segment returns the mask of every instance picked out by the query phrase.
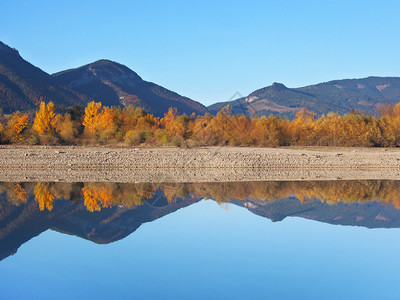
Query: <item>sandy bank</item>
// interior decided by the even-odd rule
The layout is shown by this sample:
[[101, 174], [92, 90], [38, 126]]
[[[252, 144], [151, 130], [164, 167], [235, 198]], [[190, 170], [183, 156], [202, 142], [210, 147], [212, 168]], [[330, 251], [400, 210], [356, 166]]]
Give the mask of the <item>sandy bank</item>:
[[278, 148], [274, 149], [266, 148], [222, 148], [216, 147], [189, 149], [165, 148], [119, 148], [97, 147], [50, 147], [38, 146], [32, 147], [1, 146], [0, 151], [0, 181], [66, 181], [73, 182], [84, 181], [143, 182], [202, 182], [225, 181], [306, 180], [361, 179], [395, 179], [400, 180], [400, 150], [396, 149], [352, 148], [324, 148], [288, 149]]

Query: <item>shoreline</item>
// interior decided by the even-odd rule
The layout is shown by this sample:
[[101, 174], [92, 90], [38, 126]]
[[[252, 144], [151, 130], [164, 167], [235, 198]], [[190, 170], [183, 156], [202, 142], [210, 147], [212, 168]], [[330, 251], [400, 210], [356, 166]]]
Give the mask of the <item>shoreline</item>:
[[0, 147], [0, 182], [31, 182], [43, 181], [56, 182], [61, 181], [72, 182], [209, 182], [258, 181], [336, 180], [354, 180], [381, 179], [400, 180], [400, 149], [392, 148], [357, 148], [315, 147], [273, 148], [233, 147], [211, 147], [183, 149], [179, 148], [128, 148], [73, 146], [4, 146]]

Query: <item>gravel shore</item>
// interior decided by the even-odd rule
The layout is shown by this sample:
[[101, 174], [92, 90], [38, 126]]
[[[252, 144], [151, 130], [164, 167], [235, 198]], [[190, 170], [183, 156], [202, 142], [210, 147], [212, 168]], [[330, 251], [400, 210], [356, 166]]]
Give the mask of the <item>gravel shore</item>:
[[208, 182], [287, 180], [391, 179], [400, 180], [400, 150], [384, 148], [273, 148], [253, 148], [213, 147], [188, 149], [172, 148], [127, 148], [91, 147], [7, 146], [0, 146], [0, 181], [9, 182], [44, 181], [93, 182]]

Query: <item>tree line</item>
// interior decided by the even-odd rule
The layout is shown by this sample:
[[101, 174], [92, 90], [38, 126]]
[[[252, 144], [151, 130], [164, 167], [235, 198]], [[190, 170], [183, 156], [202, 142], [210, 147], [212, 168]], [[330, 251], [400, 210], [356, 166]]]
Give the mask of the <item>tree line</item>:
[[272, 115], [268, 116], [254, 116], [250, 118], [245, 115], [232, 114], [229, 106], [223, 107], [216, 117], [210, 114], [200, 115], [177, 114], [177, 108], [170, 108], [161, 119], [140, 108], [129, 106], [123, 108], [102, 106], [101, 102], [90, 102], [83, 111], [78, 107], [71, 108], [67, 113], [55, 113], [54, 104], [41, 102], [39, 110], [33, 115], [17, 111], [8, 115], [0, 114], [0, 144], [90, 145], [116, 144], [134, 146], [142, 145], [157, 146], [171, 145], [181, 147], [212, 146], [244, 146], [273, 147], [297, 145], [302, 146], [351, 146], [374, 147], [400, 147], [400, 103], [393, 105], [384, 105], [380, 107], [378, 116], [363, 115], [354, 111], [342, 116], [333, 112], [316, 118], [315, 113], [302, 108], [293, 120]]

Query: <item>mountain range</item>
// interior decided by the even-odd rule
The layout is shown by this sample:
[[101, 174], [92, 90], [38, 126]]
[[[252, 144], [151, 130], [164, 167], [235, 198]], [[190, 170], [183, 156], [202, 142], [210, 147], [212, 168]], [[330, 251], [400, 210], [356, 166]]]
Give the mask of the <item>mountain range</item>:
[[227, 102], [219, 102], [207, 107], [198, 102], [169, 90], [154, 83], [143, 80], [139, 75], [124, 65], [108, 60], [101, 60], [76, 68], [55, 73], [51, 75], [36, 67], [22, 58], [18, 51], [0, 42], [0, 107], [6, 114], [19, 110], [24, 111], [35, 110], [41, 101], [53, 101], [57, 109], [61, 110], [74, 105], [84, 106], [91, 101], [97, 101], [109, 106], [125, 106], [130, 104], [141, 107], [157, 116], [162, 116], [171, 107], [176, 107], [179, 113], [189, 114], [194, 113], [202, 115], [208, 112], [215, 115], [224, 106], [229, 104], [232, 108], [233, 113], [252, 115], [267, 115], [274, 114], [293, 118], [302, 107], [315, 112], [318, 116], [331, 112], [343, 114], [356, 110], [362, 113], [374, 114], [378, 106], [383, 103], [395, 103], [400, 102], [400, 77], [371, 77], [360, 79], [354, 79], [336, 80], [298, 88], [289, 88], [281, 83], [274, 83], [270, 86], [259, 89], [242, 98]]
[[150, 113], [161, 117], [170, 107], [176, 107], [179, 113], [192, 114], [190, 113], [203, 114], [207, 112], [206, 107], [200, 103], [178, 94], [151, 82], [144, 81], [140, 76], [125, 66], [109, 60], [102, 60], [74, 69], [64, 71], [51, 75], [34, 66], [22, 58], [18, 51], [0, 42], [0, 106], [6, 114], [18, 110], [25, 111], [36, 109], [42, 100], [46, 102], [51, 101], [59, 108], [77, 105], [85, 105], [91, 101], [101, 102], [108, 106], [125, 106], [130, 104], [144, 108]]
[[233, 113], [244, 114], [251, 116], [255, 114], [260, 115], [266, 115], [275, 114], [284, 116], [293, 117], [302, 108], [306, 108], [314, 112], [319, 116], [331, 112], [342, 114], [349, 113], [352, 109], [363, 113], [374, 114], [379, 104], [386, 103], [395, 103], [400, 102], [400, 77], [369, 77], [361, 79], [354, 79], [336, 80], [318, 84], [297, 88], [289, 88], [280, 83], [274, 83], [270, 86], [259, 89], [251, 93], [246, 97], [227, 102], [220, 102], [207, 107], [212, 114], [215, 114], [224, 106], [229, 104], [232, 108]]

